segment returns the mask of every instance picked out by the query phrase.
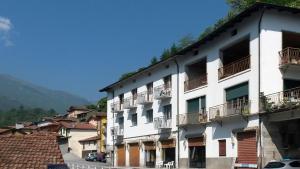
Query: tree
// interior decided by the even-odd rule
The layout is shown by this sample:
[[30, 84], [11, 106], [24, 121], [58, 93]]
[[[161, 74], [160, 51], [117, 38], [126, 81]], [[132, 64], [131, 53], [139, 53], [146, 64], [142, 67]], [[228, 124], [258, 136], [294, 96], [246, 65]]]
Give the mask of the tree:
[[155, 56], [151, 59], [150, 64], [151, 65], [153, 65], [157, 63], [158, 61], [156, 57]]
[[102, 112], [106, 112], [107, 110], [107, 97], [104, 97], [100, 99], [97, 104], [98, 111]]
[[164, 60], [170, 57], [171, 56], [170, 51], [169, 49], [164, 49], [164, 50], [160, 58], [160, 60]]
[[176, 49], [180, 50], [194, 43], [195, 41], [194, 37], [190, 34], [187, 35], [180, 39], [178, 43], [178, 48]]

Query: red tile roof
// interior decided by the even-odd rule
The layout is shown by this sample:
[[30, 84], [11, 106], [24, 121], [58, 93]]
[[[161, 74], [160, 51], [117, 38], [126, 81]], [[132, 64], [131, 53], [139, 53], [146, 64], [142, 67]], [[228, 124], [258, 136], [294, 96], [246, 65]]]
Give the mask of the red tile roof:
[[93, 141], [100, 140], [100, 136], [96, 136], [92, 137], [80, 140], [78, 141], [80, 142]]
[[86, 130], [96, 130], [96, 127], [88, 123], [82, 122], [74, 123], [60, 122], [61, 123], [63, 127], [71, 129], [75, 129]]
[[64, 162], [63, 158], [58, 145], [57, 139], [57, 135], [54, 133], [48, 133], [41, 132], [22, 136], [16, 136], [12, 135], [6, 136], [0, 136], [0, 169], [23, 169], [28, 168], [43, 169], [47, 168], [47, 164], [63, 164]]

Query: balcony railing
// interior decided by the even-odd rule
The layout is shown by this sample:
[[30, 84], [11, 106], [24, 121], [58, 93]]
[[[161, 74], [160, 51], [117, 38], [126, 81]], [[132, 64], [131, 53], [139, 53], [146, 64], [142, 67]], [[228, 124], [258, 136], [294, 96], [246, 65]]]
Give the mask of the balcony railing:
[[300, 106], [300, 87], [296, 87], [298, 88], [295, 88], [279, 92], [264, 96], [261, 96], [262, 109], [267, 112], [272, 112], [290, 110], [290, 109], [299, 108]]
[[218, 73], [219, 71], [219, 79], [225, 78], [235, 74], [241, 72], [250, 68], [250, 56], [246, 56], [248, 57], [245, 57], [239, 60], [223, 66], [224, 67], [219, 68]]
[[298, 48], [296, 48], [288, 47], [279, 52], [280, 60], [280, 66], [283, 66], [289, 64], [300, 65], [300, 49]]
[[190, 113], [182, 114], [178, 115], [177, 121], [177, 125], [179, 126], [192, 125], [196, 125], [203, 124], [207, 122], [207, 114], [205, 110], [204, 110], [199, 113]]
[[154, 128], [157, 129], [167, 129], [172, 128], [172, 119], [169, 119], [165, 117], [156, 117], [158, 118], [154, 118]]
[[201, 75], [203, 76], [199, 76], [192, 79], [188, 80], [184, 82], [184, 91], [186, 91], [191, 90], [196, 88], [207, 84], [207, 75]]
[[123, 103], [117, 102], [115, 102], [111, 104], [111, 106], [113, 110], [113, 112], [117, 113], [122, 112], [124, 111], [123, 107]]
[[140, 93], [138, 93], [137, 98], [137, 104], [143, 104], [141, 105], [153, 103], [153, 93], [151, 93], [147, 91]]
[[124, 127], [120, 126], [115, 126], [114, 128], [113, 126], [112, 135], [115, 136], [123, 136], [124, 134]]
[[128, 97], [130, 98], [125, 98], [124, 101], [124, 109], [130, 109], [138, 107], [137, 106], [137, 99], [133, 99], [133, 97]]
[[230, 102], [220, 105], [209, 108], [209, 120], [212, 120], [225, 117], [237, 115], [249, 115], [250, 113], [250, 101], [239, 100], [239, 101]]
[[160, 99], [171, 98], [172, 96], [171, 87], [166, 85], [160, 85], [162, 86], [158, 86], [154, 88], [154, 98], [156, 99]]

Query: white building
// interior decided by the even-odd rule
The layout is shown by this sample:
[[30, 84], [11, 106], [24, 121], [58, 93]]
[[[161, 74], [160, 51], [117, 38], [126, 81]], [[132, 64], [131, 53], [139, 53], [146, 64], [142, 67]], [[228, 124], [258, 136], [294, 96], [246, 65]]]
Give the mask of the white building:
[[272, 159], [293, 158], [300, 158], [299, 150], [300, 146], [299, 122], [300, 112], [295, 109], [299, 105], [300, 91], [296, 87], [300, 86], [300, 10], [267, 4], [257, 3], [229, 21], [199, 41], [178, 52], [175, 56], [151, 66], [126, 79], [117, 82], [108, 86], [100, 91], [107, 91], [108, 101], [107, 117], [108, 121], [107, 144], [113, 147], [114, 165], [119, 166], [153, 166], [157, 162], [162, 161], [166, 162], [175, 161], [175, 166], [183, 168], [196, 168], [229, 169], [233, 166], [240, 167], [259, 168]]

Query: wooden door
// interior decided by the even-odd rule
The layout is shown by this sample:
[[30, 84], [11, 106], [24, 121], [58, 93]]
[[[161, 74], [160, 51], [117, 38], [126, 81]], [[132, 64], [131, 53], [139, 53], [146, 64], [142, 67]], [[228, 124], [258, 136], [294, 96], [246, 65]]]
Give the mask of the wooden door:
[[117, 146], [117, 166], [125, 166], [125, 146], [124, 145], [121, 145]]
[[129, 153], [130, 168], [131, 167], [139, 167], [139, 160], [140, 158], [139, 147], [138, 143], [134, 143], [136, 144], [130, 144]]

